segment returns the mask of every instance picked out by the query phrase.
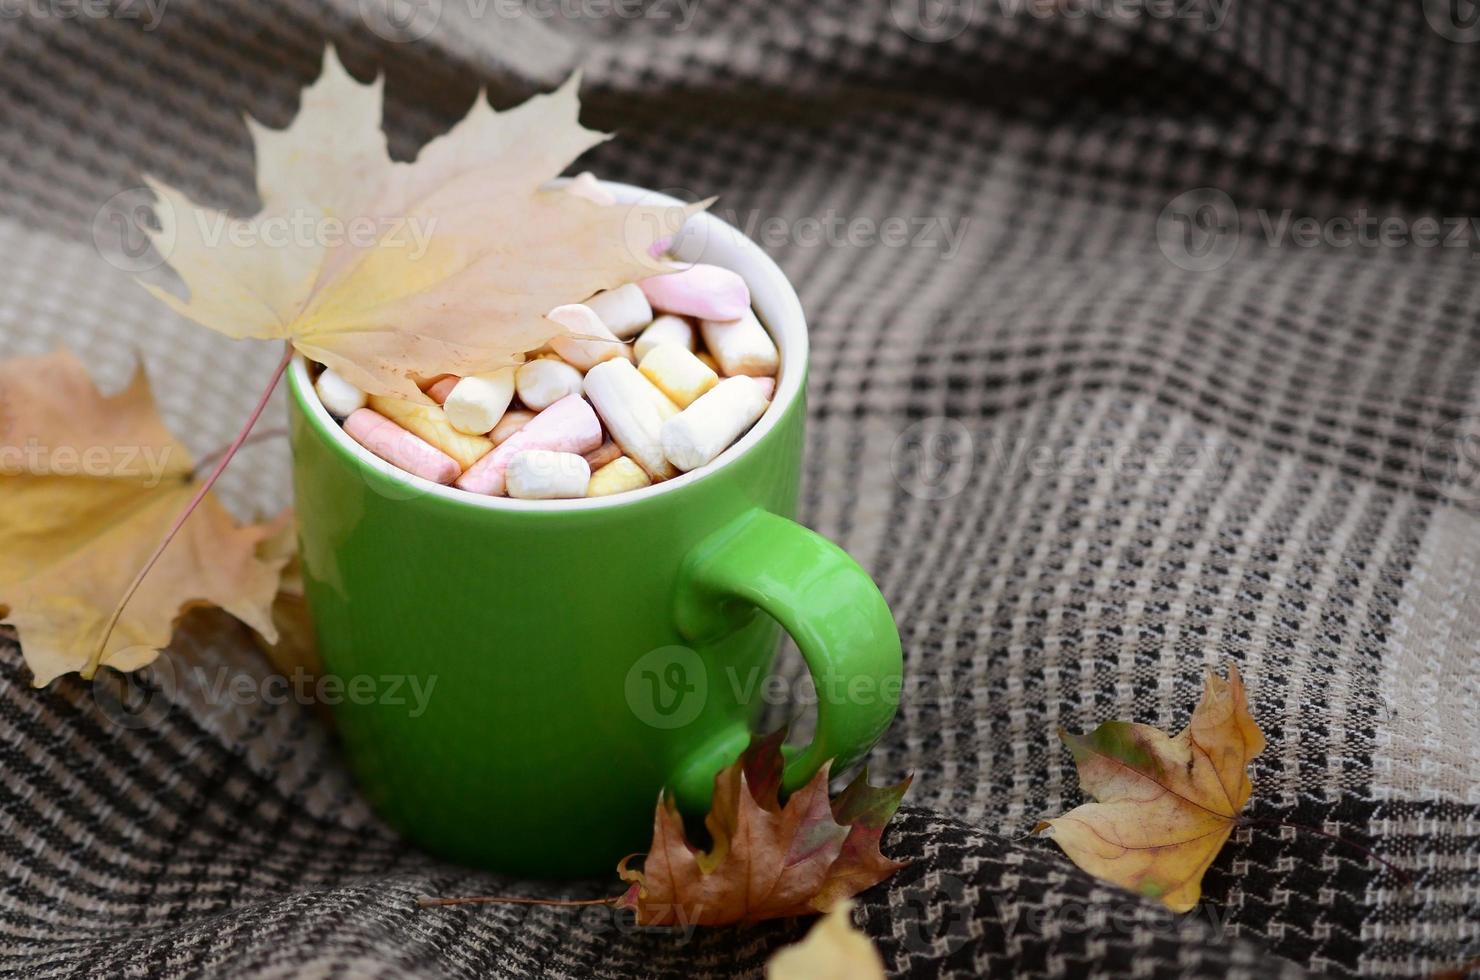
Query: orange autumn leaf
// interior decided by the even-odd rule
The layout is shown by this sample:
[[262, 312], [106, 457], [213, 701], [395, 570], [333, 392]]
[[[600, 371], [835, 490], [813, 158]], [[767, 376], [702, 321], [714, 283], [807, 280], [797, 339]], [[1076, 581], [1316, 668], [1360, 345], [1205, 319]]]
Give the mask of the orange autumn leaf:
[[740, 759], [717, 775], [712, 807], [705, 822], [713, 841], [710, 851], [700, 851], [687, 841], [682, 819], [671, 796], [661, 796], [655, 814], [653, 842], [639, 872], [623, 860], [618, 873], [632, 885], [616, 905], [634, 910], [640, 926], [717, 925], [823, 913], [839, 902], [887, 878], [905, 864], [886, 858], [878, 848], [883, 829], [894, 814], [908, 786], [908, 779], [893, 787], [871, 787], [863, 771], [834, 802], [827, 799], [828, 766], [780, 805], [783, 731], [755, 740]]
[[1176, 912], [1189, 911], [1199, 899], [1202, 877], [1230, 834], [1252, 792], [1247, 764], [1265, 748], [1265, 738], [1250, 714], [1244, 686], [1236, 667], [1231, 667], [1226, 681], [1209, 672], [1202, 697], [1187, 727], [1174, 738], [1151, 726], [1120, 721], [1105, 722], [1089, 735], [1059, 734], [1074, 756], [1082, 788], [1098, 802], [1084, 804], [1057, 818], [1041, 821], [1032, 831], [1052, 838], [1076, 864], [1093, 875], [1160, 901]]
[[[5, 414], [0, 434], [0, 621], [15, 626], [36, 686], [43, 686], [58, 676], [87, 669], [113, 609], [133, 577], [198, 486], [190, 453], [162, 424], [142, 370], [122, 394], [104, 398], [77, 357], [62, 350], [48, 356], [0, 361]], [[270, 612], [284, 556], [258, 556], [257, 548], [271, 532], [264, 526], [239, 526], [216, 498], [208, 496], [190, 517], [126, 609], [102, 654], [101, 663], [127, 672], [149, 664], [170, 641], [175, 620], [193, 606], [221, 606], [271, 640], [277, 639]]]

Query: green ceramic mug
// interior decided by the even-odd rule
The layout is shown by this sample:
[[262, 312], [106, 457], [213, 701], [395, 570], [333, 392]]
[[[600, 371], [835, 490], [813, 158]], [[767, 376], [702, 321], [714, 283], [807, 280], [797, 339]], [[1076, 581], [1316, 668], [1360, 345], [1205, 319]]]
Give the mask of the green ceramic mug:
[[[349, 439], [318, 402], [301, 359], [289, 373], [295, 492], [307, 592], [326, 671], [366, 696], [340, 698], [334, 710], [350, 764], [374, 807], [409, 839], [445, 858], [508, 873], [551, 878], [608, 872], [622, 856], [646, 849], [659, 788], [669, 787], [689, 811], [707, 807], [715, 773], [744, 749], [765, 693], [781, 625], [795, 638], [816, 684], [815, 740], [787, 761], [784, 785], [795, 789], [830, 759], [836, 772], [862, 758], [894, 718], [901, 684], [901, 644], [890, 612], [873, 582], [844, 551], [794, 521], [803, 444], [808, 341], [800, 300], [777, 266], [735, 228], [703, 214], [687, 225], [680, 254], [731, 268], [748, 280], [757, 312], [778, 342], [783, 362], [773, 403], [759, 424], [711, 465], [655, 486], [609, 498], [533, 502], [476, 497], [395, 471]], [[636, 188], [608, 184], [621, 200], [674, 201]]]

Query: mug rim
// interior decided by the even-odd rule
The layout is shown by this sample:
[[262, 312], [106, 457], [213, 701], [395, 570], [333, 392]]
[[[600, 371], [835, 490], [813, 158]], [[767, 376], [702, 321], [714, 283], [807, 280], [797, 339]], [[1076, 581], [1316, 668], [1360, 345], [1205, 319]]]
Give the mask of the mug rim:
[[[540, 500], [528, 500], [478, 494], [434, 482], [392, 466], [352, 439], [313, 393], [306, 356], [296, 353], [288, 371], [290, 397], [321, 437], [350, 457], [352, 464], [416, 489], [419, 497], [438, 497], [452, 504], [510, 513], [540, 513], [603, 510], [640, 504], [679, 491], [709, 477], [753, 450], [779, 425], [803, 392], [809, 357], [809, 344], [804, 312], [795, 288], [773, 259], [739, 229], [706, 210], [688, 218], [687, 232], [696, 222], [698, 227], [680, 243], [677, 257], [688, 262], [704, 261], [740, 272], [750, 290], [753, 310], [777, 344], [781, 361], [774, 395], [760, 421], [709, 464], [659, 483], [607, 496]], [[685, 203], [667, 194], [618, 182], [600, 181], [622, 203], [654, 204], [683, 207]], [[567, 177], [550, 183], [557, 187], [570, 181]], [[712, 254], [715, 242], [722, 255]]]

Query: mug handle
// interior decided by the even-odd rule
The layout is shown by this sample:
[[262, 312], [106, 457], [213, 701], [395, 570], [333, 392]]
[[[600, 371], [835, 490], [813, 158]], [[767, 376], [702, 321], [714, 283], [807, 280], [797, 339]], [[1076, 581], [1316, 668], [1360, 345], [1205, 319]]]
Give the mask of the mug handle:
[[[750, 510], [708, 537], [687, 556], [679, 574], [674, 619], [680, 633], [695, 645], [709, 643], [749, 623], [758, 608], [773, 617], [794, 639], [812, 676], [817, 693], [816, 733], [810, 745], [785, 763], [782, 785], [788, 793], [802, 786], [830, 759], [834, 773], [842, 771], [866, 755], [896, 715], [902, 681], [902, 647], [894, 619], [880, 591], [864, 570], [841, 548], [800, 524], [761, 509]], [[709, 806], [715, 774], [739, 757], [752, 736], [748, 725], [743, 723], [720, 733], [692, 752], [668, 781], [681, 806], [701, 812]]]

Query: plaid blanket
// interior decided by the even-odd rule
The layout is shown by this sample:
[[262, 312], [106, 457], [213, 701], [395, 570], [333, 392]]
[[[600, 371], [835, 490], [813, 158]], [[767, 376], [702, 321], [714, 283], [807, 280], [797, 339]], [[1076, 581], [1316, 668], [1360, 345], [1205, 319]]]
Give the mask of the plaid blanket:
[[[403, 158], [462, 114], [481, 85], [508, 105], [584, 66], [587, 123], [621, 134], [584, 162], [600, 175], [692, 197], [720, 194], [717, 209], [773, 253], [799, 287], [815, 333], [804, 520], [849, 549], [876, 577], [901, 623], [909, 680], [900, 716], [870, 760], [876, 780], [917, 777], [883, 848], [914, 863], [861, 898], [858, 919], [897, 976], [1424, 976], [1480, 957], [1480, 294], [1480, 149], [1480, 22], [1466, 0], [894, 0], [888, 3], [625, 0], [28, 0], [0, 5], [0, 323], [6, 355], [70, 344], [114, 388], [143, 357], [169, 417], [199, 451], [229, 439], [277, 354], [221, 339], [169, 315], [131, 281], [158, 264], [128, 230], [146, 172], [220, 207], [255, 208], [245, 112], [282, 126], [330, 40], [362, 79], [384, 70], [392, 151]], [[488, 907], [416, 910], [416, 895], [491, 891], [590, 898], [612, 886], [509, 881], [436, 862], [396, 839], [359, 800], [324, 725], [299, 704], [221, 703], [217, 678], [267, 670], [242, 627], [206, 614], [185, 623], [169, 659], [124, 687], [65, 681], [34, 691], [12, 636], [0, 636], [0, 974], [30, 977], [752, 977], [806, 922], [692, 932], [640, 932], [610, 910]], [[1183, 918], [1089, 878], [1027, 829], [1081, 800], [1071, 760], [1053, 735], [1119, 717], [1179, 728], [1208, 668], [1238, 662], [1271, 747], [1255, 764], [1252, 817], [1297, 823], [1362, 844], [1412, 876], [1411, 886], [1352, 846], [1303, 830], [1240, 828], [1206, 875], [1204, 903]], [[227, 499], [243, 516], [289, 503], [282, 442], [256, 446], [228, 474]], [[805, 685], [792, 655], [780, 669], [801, 704]]]

